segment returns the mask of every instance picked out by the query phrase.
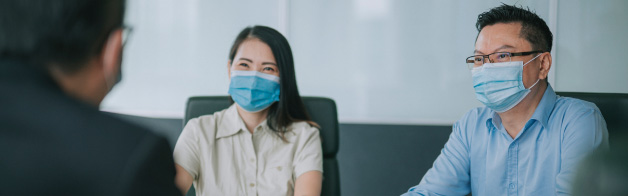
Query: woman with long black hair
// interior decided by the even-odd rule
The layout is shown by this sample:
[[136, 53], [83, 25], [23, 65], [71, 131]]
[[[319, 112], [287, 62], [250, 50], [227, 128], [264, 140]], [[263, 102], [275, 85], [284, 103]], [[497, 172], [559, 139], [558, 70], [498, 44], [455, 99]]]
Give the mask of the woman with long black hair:
[[177, 170], [176, 183], [184, 194], [194, 184], [198, 195], [320, 195], [322, 182], [322, 152], [319, 132], [315, 123], [311, 122], [298, 92], [291, 49], [285, 37], [275, 30], [264, 26], [246, 27], [237, 37], [230, 51], [228, 66], [230, 80], [229, 93], [235, 103], [226, 110], [189, 120], [177, 142], [174, 153]]

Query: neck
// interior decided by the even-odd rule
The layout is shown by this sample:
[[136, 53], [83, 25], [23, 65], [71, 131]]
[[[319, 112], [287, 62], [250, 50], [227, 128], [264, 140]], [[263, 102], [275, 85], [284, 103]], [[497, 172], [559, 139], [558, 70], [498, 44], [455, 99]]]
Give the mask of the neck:
[[70, 96], [96, 107], [98, 107], [107, 93], [106, 89], [103, 88], [102, 79], [93, 79], [96, 78], [100, 78], [104, 77], [95, 70], [88, 65], [86, 67], [71, 73], [67, 73], [55, 66], [50, 66], [49, 71], [52, 77], [64, 92]]
[[257, 126], [265, 120], [266, 120], [268, 113], [268, 108], [258, 112], [253, 113], [246, 111], [236, 104], [238, 113], [244, 122], [246, 127], [250, 133], [254, 133], [255, 127]]
[[528, 120], [531, 118], [540, 102], [547, 87], [547, 83], [540, 81], [538, 85], [532, 88], [530, 93], [517, 105], [510, 110], [502, 113], [498, 113], [502, 121], [502, 124], [510, 136], [514, 139], [524, 127]]

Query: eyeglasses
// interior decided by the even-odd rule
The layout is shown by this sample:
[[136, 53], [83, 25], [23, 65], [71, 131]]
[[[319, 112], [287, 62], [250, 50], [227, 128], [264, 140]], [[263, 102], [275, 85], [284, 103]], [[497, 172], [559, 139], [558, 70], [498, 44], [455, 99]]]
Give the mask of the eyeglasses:
[[470, 70], [474, 68], [475, 67], [479, 67], [488, 62], [492, 63], [511, 62], [512, 57], [517, 56], [524, 56], [537, 53], [542, 53], [542, 51], [530, 51], [528, 52], [511, 53], [509, 52], [496, 52], [491, 54], [485, 55], [477, 55], [471, 56], [466, 58], [466, 62]]
[[122, 46], [124, 46], [126, 44], [130, 37], [133, 31], [133, 27], [124, 25], [120, 27], [122, 30]]

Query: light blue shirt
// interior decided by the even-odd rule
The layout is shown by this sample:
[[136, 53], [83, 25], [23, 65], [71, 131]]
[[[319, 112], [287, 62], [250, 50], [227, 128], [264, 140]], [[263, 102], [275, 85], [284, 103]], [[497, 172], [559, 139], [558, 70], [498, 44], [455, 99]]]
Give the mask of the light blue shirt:
[[474, 195], [555, 195], [570, 194], [572, 181], [579, 161], [589, 152], [599, 147], [608, 148], [608, 133], [605, 121], [597, 107], [592, 103], [572, 98], [557, 96], [549, 84], [532, 117], [514, 139], [509, 135], [502, 125], [499, 115], [491, 109], [484, 107], [474, 109], [469, 112], [453, 125], [453, 130], [447, 143], [434, 163], [432, 168], [428, 170], [419, 185], [411, 188], [403, 196], [420, 195], [467, 195], [470, 191]]

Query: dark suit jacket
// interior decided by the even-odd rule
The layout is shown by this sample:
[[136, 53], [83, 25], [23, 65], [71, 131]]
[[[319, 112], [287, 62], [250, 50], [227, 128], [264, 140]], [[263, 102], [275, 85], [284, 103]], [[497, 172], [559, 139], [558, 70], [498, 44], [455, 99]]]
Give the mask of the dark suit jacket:
[[31, 64], [0, 59], [0, 195], [181, 195], [174, 185], [175, 169], [171, 149], [166, 140], [145, 129], [123, 121], [101, 112], [96, 108], [66, 95], [61, 90], [44, 71]]

